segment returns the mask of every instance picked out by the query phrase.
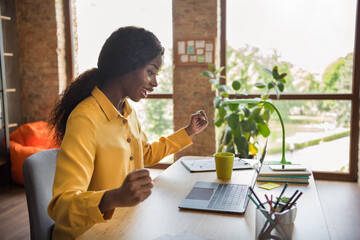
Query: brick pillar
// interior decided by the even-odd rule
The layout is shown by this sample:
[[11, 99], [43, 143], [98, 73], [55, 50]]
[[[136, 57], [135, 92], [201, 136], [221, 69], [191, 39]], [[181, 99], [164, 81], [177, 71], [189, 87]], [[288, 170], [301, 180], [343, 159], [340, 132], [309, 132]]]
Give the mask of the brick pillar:
[[[209, 125], [206, 130], [199, 134], [192, 137], [194, 144], [190, 147], [175, 155], [175, 160], [185, 155], [190, 155], [207, 156], [213, 154], [216, 149], [213, 100], [214, 94], [211, 90], [211, 86], [207, 78], [200, 76], [201, 72], [207, 69], [207, 66], [177, 66], [174, 61], [173, 83], [174, 119], [174, 128], [178, 129], [188, 124], [191, 114], [201, 109], [205, 111], [209, 120]], [[218, 0], [173, 0], [173, 38], [175, 47], [177, 39], [189, 38], [193, 39], [200, 38], [213, 38], [218, 42]], [[216, 48], [216, 53], [220, 48]]]
[[41, 120], [46, 120], [55, 100], [59, 93], [64, 87], [66, 83], [64, 44], [65, 44], [63, 6], [61, 0], [16, 0], [17, 23], [19, 42], [20, 76], [22, 84], [23, 114], [23, 118], [24, 122], [29, 122]]

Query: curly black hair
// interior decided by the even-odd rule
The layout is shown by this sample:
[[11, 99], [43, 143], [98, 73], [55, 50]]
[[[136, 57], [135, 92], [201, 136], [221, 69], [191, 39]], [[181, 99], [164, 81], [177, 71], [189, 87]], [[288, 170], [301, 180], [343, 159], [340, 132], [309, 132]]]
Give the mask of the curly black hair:
[[103, 83], [112, 79], [119, 77], [144, 66], [160, 54], [164, 54], [164, 49], [156, 36], [151, 32], [142, 28], [131, 26], [126, 27], [122, 27], [113, 32], [105, 42], [102, 48], [98, 58], [97, 68], [93, 68], [86, 71], [77, 77], [64, 91], [57, 100], [50, 114], [49, 123], [54, 133], [54, 140], [60, 144], [65, 134], [67, 120], [70, 114], [79, 103], [90, 95], [95, 86], [101, 87]]

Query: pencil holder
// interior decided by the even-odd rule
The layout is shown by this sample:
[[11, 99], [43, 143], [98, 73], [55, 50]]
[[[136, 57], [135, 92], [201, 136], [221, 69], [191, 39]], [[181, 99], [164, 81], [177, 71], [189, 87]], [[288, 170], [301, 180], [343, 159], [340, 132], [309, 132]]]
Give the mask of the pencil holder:
[[295, 205], [290, 209], [285, 210], [280, 212], [283, 206], [279, 204], [275, 212], [271, 211], [269, 206], [267, 203], [263, 203], [265, 208], [256, 208], [256, 232], [255, 239], [263, 240], [266, 239], [292, 239], [292, 235], [293, 223], [295, 221], [297, 209]]

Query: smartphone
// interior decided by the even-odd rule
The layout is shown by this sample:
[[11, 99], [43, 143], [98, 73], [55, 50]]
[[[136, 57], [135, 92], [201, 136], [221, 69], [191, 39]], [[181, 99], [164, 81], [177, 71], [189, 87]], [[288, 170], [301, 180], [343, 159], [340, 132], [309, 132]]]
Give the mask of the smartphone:
[[290, 165], [284, 164], [286, 165], [270, 165], [270, 169], [274, 170], [275, 171], [305, 171], [306, 169], [307, 168], [301, 165]]

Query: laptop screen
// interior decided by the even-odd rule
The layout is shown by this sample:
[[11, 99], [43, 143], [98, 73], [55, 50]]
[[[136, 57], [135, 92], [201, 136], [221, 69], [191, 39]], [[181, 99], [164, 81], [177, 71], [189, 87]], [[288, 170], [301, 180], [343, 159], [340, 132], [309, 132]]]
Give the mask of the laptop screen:
[[268, 139], [267, 139], [264, 147], [260, 158], [258, 163], [254, 165], [254, 169], [255, 169], [254, 175], [251, 183], [251, 187], [254, 188], [257, 178], [261, 170], [262, 165], [265, 158], [267, 146]]

